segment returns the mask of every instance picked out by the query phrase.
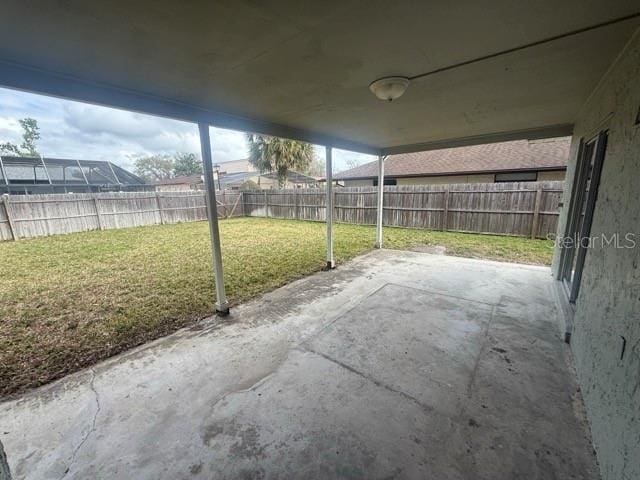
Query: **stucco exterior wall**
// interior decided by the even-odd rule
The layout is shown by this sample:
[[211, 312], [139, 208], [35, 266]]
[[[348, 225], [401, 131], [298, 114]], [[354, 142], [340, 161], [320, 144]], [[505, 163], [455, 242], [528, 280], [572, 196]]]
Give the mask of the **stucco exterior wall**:
[[279, 187], [276, 179], [267, 178], [263, 176], [257, 174], [254, 176], [249, 177], [246, 179], [252, 181], [259, 185], [261, 189], [276, 189]]
[[[634, 125], [640, 104], [640, 29], [604, 77], [577, 117], [568, 169], [564, 203], [567, 207], [576, 165], [579, 138], [589, 139], [601, 130], [609, 128], [609, 136], [591, 232], [591, 236], [631, 233], [635, 235], [635, 248], [616, 248], [609, 246], [589, 249], [586, 258], [581, 287], [576, 306], [571, 344], [574, 362], [591, 426], [593, 440], [604, 480], [640, 479], [640, 125]], [[563, 233], [566, 220], [566, 211], [562, 211], [558, 231]], [[557, 273], [558, 255], [556, 251], [553, 270]]]

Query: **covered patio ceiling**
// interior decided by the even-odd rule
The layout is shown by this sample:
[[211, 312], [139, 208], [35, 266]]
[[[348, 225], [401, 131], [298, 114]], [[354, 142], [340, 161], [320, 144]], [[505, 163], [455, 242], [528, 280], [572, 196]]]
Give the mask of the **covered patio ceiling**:
[[[317, 2], [287, 0], [259, 1], [177, 2], [166, 0], [117, 1], [107, 2], [6, 0], [0, 18], [0, 85], [211, 125], [281, 136], [367, 153], [386, 154], [474, 143], [569, 134], [580, 107], [640, 23], [638, 0], [595, 1], [573, 0], [541, 0], [524, 4], [505, 0], [461, 2], [439, 1], [378, 1], [348, 0]], [[368, 91], [369, 83], [388, 74], [413, 78], [405, 95], [391, 103], [380, 101]]]

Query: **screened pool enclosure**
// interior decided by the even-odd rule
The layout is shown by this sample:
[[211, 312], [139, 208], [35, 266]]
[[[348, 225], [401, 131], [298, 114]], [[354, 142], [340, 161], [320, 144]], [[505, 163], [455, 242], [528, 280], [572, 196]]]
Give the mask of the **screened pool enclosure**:
[[40, 157], [24, 157], [2, 156], [0, 160], [0, 194], [86, 193], [108, 191], [139, 191], [152, 190], [153, 186], [145, 184], [143, 179], [112, 163], [107, 161], [60, 159]]

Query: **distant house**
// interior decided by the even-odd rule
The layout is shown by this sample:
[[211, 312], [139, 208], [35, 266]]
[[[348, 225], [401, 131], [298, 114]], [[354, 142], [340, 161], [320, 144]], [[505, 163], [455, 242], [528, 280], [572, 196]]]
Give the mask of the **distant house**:
[[203, 188], [203, 179], [202, 175], [196, 174], [198, 175], [178, 176], [171, 178], [158, 180], [153, 182], [156, 191], [184, 191], [199, 190]]
[[[569, 153], [570, 137], [531, 141], [523, 140], [393, 155], [384, 160], [385, 185], [410, 185], [456, 183], [482, 183], [526, 181], [564, 180]], [[377, 160], [333, 175], [334, 179], [345, 186], [365, 186], [377, 185], [378, 169]]]
[[0, 193], [21, 194], [72, 193], [104, 192], [111, 191], [140, 191], [153, 190], [154, 186], [146, 184], [143, 179], [109, 161], [104, 161], [39, 157], [0, 156]]
[[[247, 158], [224, 162], [214, 165], [214, 180], [217, 189], [238, 190], [250, 183], [256, 188], [267, 189], [278, 188], [278, 179], [275, 173], [260, 174]], [[204, 189], [204, 175], [191, 175], [189, 176], [180, 176], [168, 179], [159, 180], [154, 183], [156, 191], [187, 191]], [[313, 186], [319, 182], [316, 178], [293, 171], [289, 171], [285, 187], [294, 188]]]
[[219, 171], [224, 174], [240, 173], [247, 172], [257, 172], [257, 170], [253, 164], [247, 159], [237, 159], [218, 163]]
[[[260, 174], [253, 164], [247, 159], [239, 159], [230, 161], [222, 162], [213, 167], [219, 172], [220, 178], [220, 188], [234, 190], [239, 189], [248, 182], [251, 182], [262, 189], [267, 189], [278, 188], [278, 179], [276, 173], [264, 173]], [[291, 170], [290, 169], [287, 176], [285, 187], [290, 188], [295, 188], [313, 186], [319, 182], [316, 178]]]

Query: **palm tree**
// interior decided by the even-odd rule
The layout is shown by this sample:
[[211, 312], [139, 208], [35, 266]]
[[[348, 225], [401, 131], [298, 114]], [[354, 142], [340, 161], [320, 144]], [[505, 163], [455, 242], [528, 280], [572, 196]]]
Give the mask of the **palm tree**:
[[249, 161], [253, 165], [262, 173], [267, 172], [276, 172], [280, 188], [285, 185], [287, 177], [288, 170], [302, 171], [306, 171], [309, 167], [314, 158], [313, 146], [308, 143], [268, 136], [248, 133], [247, 136], [247, 141], [249, 149]]

